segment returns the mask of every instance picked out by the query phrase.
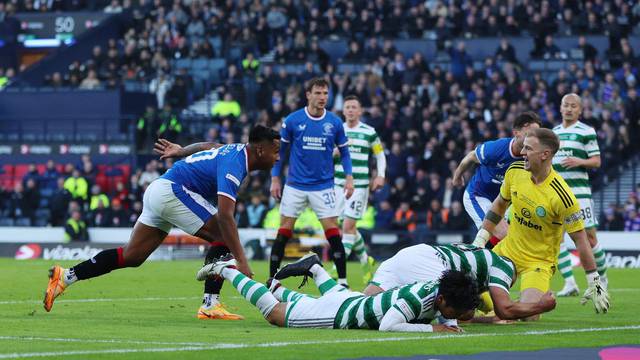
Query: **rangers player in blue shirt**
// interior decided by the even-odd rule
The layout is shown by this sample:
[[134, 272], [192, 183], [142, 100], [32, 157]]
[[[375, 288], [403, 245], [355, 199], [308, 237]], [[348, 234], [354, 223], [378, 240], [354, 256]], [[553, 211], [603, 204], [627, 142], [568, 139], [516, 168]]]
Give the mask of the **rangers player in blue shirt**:
[[[317, 215], [322, 225], [329, 243], [338, 274], [338, 282], [346, 285], [346, 265], [345, 252], [337, 221], [340, 211], [336, 203], [336, 196], [334, 188], [334, 178], [333, 149], [337, 146], [340, 153], [346, 181], [344, 188], [346, 199], [350, 198], [354, 190], [351, 160], [348, 147], [348, 142], [341, 119], [325, 109], [328, 97], [329, 83], [320, 77], [309, 80], [306, 90], [308, 106], [289, 115], [282, 124], [280, 158], [273, 168], [272, 173], [271, 195], [276, 199], [281, 201], [280, 209], [281, 217], [279, 230], [271, 252], [270, 275], [274, 275], [280, 266], [286, 244], [292, 236], [292, 230], [297, 219], [308, 204]], [[280, 179], [282, 163], [288, 149], [290, 149], [287, 182], [283, 190]]]
[[[50, 311], [56, 298], [70, 285], [77, 281], [97, 277], [119, 268], [140, 266], [163, 241], [174, 225], [189, 234], [202, 238], [212, 244], [206, 259], [211, 260], [230, 251], [238, 261], [238, 270], [248, 276], [252, 274], [240, 242], [234, 216], [236, 197], [240, 185], [249, 172], [256, 170], [270, 170], [279, 157], [280, 135], [275, 131], [263, 126], [256, 126], [250, 132], [248, 144], [230, 144], [221, 146], [213, 143], [192, 144], [184, 148], [162, 139], [156, 144], [156, 151], [162, 154], [162, 158], [188, 156], [177, 163], [160, 178], [152, 182], [144, 193], [142, 213], [134, 227], [128, 244], [122, 247], [102, 251], [90, 259], [67, 269], [56, 265], [49, 270], [50, 278], [44, 301], [45, 310]], [[237, 315], [229, 313], [216, 304], [221, 282], [205, 284], [205, 302], [198, 312], [198, 319], [242, 319]], [[205, 200], [217, 196], [218, 209]]]
[[[486, 213], [491, 207], [493, 200], [498, 196], [505, 172], [513, 162], [520, 159], [524, 140], [527, 130], [541, 127], [541, 122], [537, 114], [533, 112], [525, 112], [517, 116], [513, 125], [513, 137], [500, 139], [483, 143], [467, 154], [454, 172], [453, 183], [456, 187], [464, 185], [464, 173], [475, 164], [480, 165], [466, 187], [463, 199], [465, 209], [479, 230]], [[503, 220], [498, 225], [490, 242], [494, 245], [507, 234], [507, 223]]]

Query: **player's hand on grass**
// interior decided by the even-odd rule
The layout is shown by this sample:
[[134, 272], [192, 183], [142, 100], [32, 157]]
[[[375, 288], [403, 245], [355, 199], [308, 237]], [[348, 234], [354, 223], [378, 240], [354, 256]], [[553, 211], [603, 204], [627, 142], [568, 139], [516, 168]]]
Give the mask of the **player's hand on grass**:
[[549, 291], [542, 295], [542, 296], [539, 301], [539, 303], [545, 313], [546, 312], [553, 310], [556, 306], [556, 299], [553, 293], [554, 292]]
[[455, 326], [451, 326], [439, 324], [435, 325], [432, 325], [433, 329], [433, 332], [447, 332], [460, 333], [464, 332], [462, 328]]
[[575, 157], [567, 157], [561, 161], [562, 166], [566, 168], [567, 169], [571, 169], [579, 167], [583, 165], [582, 160]]
[[182, 152], [183, 148], [179, 145], [171, 142], [165, 139], [160, 138], [155, 142], [154, 147], [154, 152], [159, 155], [161, 155], [160, 158], [162, 160], [170, 158], [182, 157]]
[[372, 182], [371, 189], [373, 191], [375, 191], [383, 187], [385, 182], [385, 178], [380, 176], [376, 176], [373, 180]]
[[344, 188], [345, 194], [345, 198], [348, 199], [351, 197], [354, 191], [354, 185], [353, 176], [349, 175], [348, 177], [347, 175], [345, 180], [346, 180]]
[[599, 275], [594, 271], [593, 273], [587, 274], [588, 286], [581, 300], [581, 304], [585, 305], [590, 299], [593, 303], [596, 313], [607, 313], [610, 306], [610, 298], [608, 293], [606, 289], [601, 284]]
[[271, 181], [270, 193], [273, 198], [277, 200], [281, 200], [282, 193], [281, 182], [279, 177], [273, 177], [272, 176]]

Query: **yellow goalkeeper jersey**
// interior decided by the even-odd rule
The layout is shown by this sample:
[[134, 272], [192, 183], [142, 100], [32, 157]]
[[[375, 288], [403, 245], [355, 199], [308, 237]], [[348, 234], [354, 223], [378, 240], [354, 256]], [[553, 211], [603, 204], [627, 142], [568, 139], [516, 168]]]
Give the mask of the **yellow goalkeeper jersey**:
[[524, 161], [517, 161], [512, 164], [506, 172], [500, 191], [500, 196], [507, 201], [511, 201], [512, 211], [512, 216], [507, 235], [495, 248], [496, 253], [509, 257], [519, 266], [526, 266], [538, 264], [556, 264], [560, 245], [563, 239], [564, 232], [571, 233], [584, 229], [579, 203], [567, 184], [553, 169], [543, 183], [533, 184], [530, 171], [524, 170]]

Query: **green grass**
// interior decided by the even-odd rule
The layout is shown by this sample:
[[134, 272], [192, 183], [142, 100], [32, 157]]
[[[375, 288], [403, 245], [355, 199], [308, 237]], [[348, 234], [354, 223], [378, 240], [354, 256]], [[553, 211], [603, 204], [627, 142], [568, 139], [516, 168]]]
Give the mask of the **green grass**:
[[[195, 314], [200, 302], [202, 285], [193, 279], [200, 266], [198, 261], [150, 262], [139, 268], [116, 271], [103, 277], [75, 284], [56, 303], [51, 313], [43, 311], [41, 300], [47, 281], [47, 271], [51, 261], [18, 261], [0, 258], [0, 280], [3, 286], [0, 295], [0, 359], [13, 355], [23, 357], [29, 354], [43, 358], [41, 353], [50, 353], [50, 358], [86, 358], [171, 359], [176, 358], [241, 359], [332, 359], [371, 356], [394, 356], [424, 354], [468, 354], [490, 351], [529, 350], [564, 347], [593, 347], [617, 344], [636, 344], [640, 342], [640, 319], [637, 299], [640, 294], [640, 270], [612, 269], [609, 273], [613, 306], [609, 314], [597, 316], [590, 305], [580, 306], [578, 298], [561, 298], [555, 310], [536, 323], [520, 323], [509, 325], [467, 325], [465, 334], [445, 336], [437, 334], [387, 333], [368, 330], [281, 329], [269, 325], [256, 310], [227, 284], [223, 290], [223, 299], [233, 310], [246, 316], [247, 320], [233, 322], [196, 320]], [[354, 288], [361, 288], [358, 264], [350, 263], [350, 282]], [[267, 266], [266, 262], [254, 262], [252, 266], [258, 281], [266, 278]], [[576, 277], [584, 290], [584, 276], [580, 271]], [[552, 289], [560, 289], [560, 278], [556, 275]], [[531, 334], [532, 331], [555, 331], [549, 334]], [[304, 291], [317, 293], [312, 283]], [[594, 328], [611, 328], [626, 327], [621, 329], [587, 330]], [[295, 289], [297, 281], [284, 284]], [[129, 351], [125, 353], [104, 353], [118, 350]], [[98, 299], [87, 303], [81, 299]], [[584, 329], [581, 333], [570, 329]]]

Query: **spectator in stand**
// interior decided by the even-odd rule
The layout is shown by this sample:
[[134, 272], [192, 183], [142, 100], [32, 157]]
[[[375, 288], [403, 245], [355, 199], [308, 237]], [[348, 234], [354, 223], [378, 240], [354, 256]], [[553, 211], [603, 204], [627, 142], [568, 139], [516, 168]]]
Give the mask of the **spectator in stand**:
[[165, 101], [167, 93], [169, 92], [173, 84], [173, 80], [167, 75], [162, 72], [160, 72], [157, 77], [152, 80], [149, 84], [149, 91], [156, 95], [156, 104], [158, 109], [163, 109], [165, 105]]
[[145, 167], [145, 171], [141, 174], [138, 180], [138, 185], [141, 187], [149, 184], [161, 176], [157, 170], [158, 166], [158, 162], [155, 160], [151, 160]]
[[260, 228], [268, 210], [261, 200], [260, 196], [254, 194], [251, 198], [251, 203], [247, 206], [247, 210], [246, 210], [248, 218], [248, 227], [253, 228]]
[[94, 208], [90, 209], [88, 213], [88, 217], [87, 222], [93, 227], [109, 227], [111, 224], [111, 210], [106, 206], [104, 202], [101, 201], [96, 203]]
[[129, 209], [130, 208], [129, 199], [129, 191], [126, 187], [124, 183], [122, 181], [118, 181], [117, 183], [116, 181], [115, 187], [112, 192], [110, 199], [117, 200], [119, 200], [121, 204], [125, 209]]
[[388, 201], [385, 200], [380, 202], [379, 209], [377, 209], [375, 216], [375, 229], [384, 231], [385, 230], [391, 230], [393, 226], [394, 216], [395, 216], [394, 211], [391, 205]]
[[417, 220], [416, 215], [411, 208], [409, 203], [405, 201], [400, 203], [400, 207], [396, 210], [392, 224], [392, 229], [400, 231], [406, 231], [411, 232], [415, 231], [416, 227]]
[[22, 212], [23, 212], [22, 216], [30, 219], [32, 225], [35, 223], [35, 213], [39, 206], [40, 200], [40, 194], [36, 180], [31, 178], [27, 180], [26, 185], [24, 191], [24, 195]]
[[426, 223], [429, 230], [436, 231], [445, 230], [448, 217], [448, 213], [447, 209], [443, 209], [439, 200], [434, 198], [430, 202], [429, 210], [428, 210], [426, 219]]
[[47, 160], [46, 167], [44, 172], [40, 178], [41, 179], [40, 184], [41, 187], [53, 190], [57, 189], [58, 180], [61, 174], [57, 169], [55, 162], [52, 160]]
[[238, 202], [236, 205], [235, 215], [234, 215], [236, 223], [238, 228], [245, 228], [249, 227], [249, 221], [247, 211], [244, 202]]
[[157, 115], [155, 107], [151, 106], [147, 106], [145, 112], [138, 120], [136, 124], [136, 148], [139, 152], [144, 149], [151, 149], [151, 144], [155, 141], [155, 137], [159, 127]]
[[80, 84], [80, 88], [82, 89], [91, 90], [98, 90], [101, 85], [101, 83], [97, 76], [97, 74], [95, 70], [92, 69], [88, 71], [87, 76]]
[[215, 103], [211, 110], [211, 114], [213, 117], [218, 119], [226, 117], [232, 116], [236, 118], [240, 116], [241, 112], [240, 104], [235, 100], [230, 92], [225, 92], [223, 99]]
[[27, 174], [26, 172], [22, 179], [23, 186], [26, 186], [28, 180], [34, 180], [37, 185], [40, 181], [41, 177], [39, 173], [35, 164], [29, 164]]
[[140, 201], [135, 201], [133, 204], [129, 213], [128, 224], [128, 226], [133, 226], [141, 214], [142, 212], [142, 202]]
[[97, 209], [101, 204], [103, 208], [109, 208], [110, 202], [109, 197], [103, 193], [101, 187], [96, 184], [91, 187], [91, 195], [89, 205], [89, 209], [92, 211]]
[[72, 210], [70, 218], [66, 221], [65, 228], [65, 242], [76, 241], [89, 241], [89, 236], [86, 224], [82, 218], [82, 213], [78, 210]]
[[159, 121], [160, 125], [158, 129], [157, 134], [158, 138], [164, 138], [172, 142], [177, 141], [178, 137], [182, 131], [182, 124], [180, 121], [180, 119], [174, 111], [169, 103], [165, 103], [163, 109], [159, 115]]
[[640, 212], [636, 209], [630, 210], [627, 214], [624, 225], [624, 231], [640, 231]]
[[134, 225], [129, 222], [131, 217], [129, 213], [122, 205], [121, 200], [116, 198], [112, 200], [111, 209], [109, 223], [107, 226], [112, 227], [129, 227]]
[[625, 227], [625, 223], [624, 212], [618, 204], [611, 203], [608, 208], [604, 210], [600, 217], [600, 225], [598, 229], [608, 231], [623, 231]]
[[53, 194], [50, 200], [49, 204], [51, 215], [50, 222], [52, 226], [63, 226], [67, 215], [67, 211], [69, 204], [72, 199], [72, 195], [69, 190], [65, 188], [65, 179], [61, 177], [57, 179], [57, 188]]
[[104, 12], [106, 13], [113, 14], [120, 13], [123, 11], [123, 7], [120, 4], [119, 0], [111, 0], [110, 4], [106, 7], [105, 6]]
[[82, 203], [86, 202], [88, 199], [89, 184], [88, 184], [87, 180], [80, 175], [80, 170], [74, 169], [72, 173], [72, 176], [66, 179], [64, 184], [64, 188], [70, 192], [72, 199]]
[[460, 201], [454, 201], [452, 204], [448, 214], [448, 216], [445, 228], [448, 230], [465, 232], [470, 230], [470, 223], [468, 215], [463, 211], [463, 207]]

